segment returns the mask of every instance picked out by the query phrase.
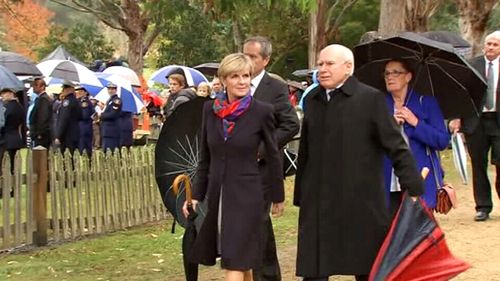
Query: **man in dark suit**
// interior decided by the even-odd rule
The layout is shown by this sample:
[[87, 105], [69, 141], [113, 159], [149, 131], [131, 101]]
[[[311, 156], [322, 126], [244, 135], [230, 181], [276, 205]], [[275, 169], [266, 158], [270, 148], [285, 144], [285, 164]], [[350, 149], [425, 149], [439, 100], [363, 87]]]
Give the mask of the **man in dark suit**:
[[300, 207], [299, 215], [297, 259], [297, 274], [306, 280], [325, 281], [332, 275], [355, 275], [357, 280], [368, 280], [368, 274], [391, 223], [386, 203], [383, 182], [383, 155], [387, 155], [393, 162], [395, 172], [403, 189], [407, 189], [412, 197], [423, 193], [423, 183], [411, 153], [394, 119], [388, 112], [384, 95], [379, 91], [360, 82], [352, 76], [354, 65], [353, 53], [343, 45], [329, 45], [319, 53], [318, 66], [320, 87], [314, 88], [306, 98], [305, 103], [307, 110], [303, 119], [294, 194], [294, 204]]
[[82, 113], [79, 101], [77, 99], [74, 92], [74, 84], [69, 81], [64, 81], [60, 95], [61, 99], [61, 105], [58, 114], [54, 143], [60, 146], [61, 152], [64, 153], [66, 149], [69, 149], [70, 153], [73, 154], [74, 150], [78, 148], [80, 135], [80, 131], [79, 122], [82, 117]]
[[[243, 49], [243, 52], [251, 58], [254, 64], [254, 70], [253, 77], [251, 81], [251, 94], [257, 99], [272, 104], [274, 108], [274, 113], [276, 121], [276, 132], [278, 145], [280, 150], [298, 133], [300, 127], [297, 115], [288, 98], [288, 88], [286, 84], [269, 76], [265, 69], [270, 60], [272, 52], [272, 46], [270, 41], [266, 37], [257, 36], [246, 39]], [[265, 219], [265, 233], [263, 233], [264, 252], [263, 255], [263, 267], [260, 269], [254, 269], [253, 274], [254, 280], [259, 281], [270, 281], [281, 280], [281, 275], [276, 252], [276, 244], [270, 217], [267, 215]], [[277, 202], [272, 198], [279, 198], [280, 194], [276, 194], [274, 189], [270, 185], [269, 180], [274, 172], [266, 166], [266, 156], [264, 153], [263, 145], [259, 150], [260, 164], [260, 169], [264, 184], [266, 200], [266, 214], [270, 214], [271, 202]], [[272, 208], [276, 211], [282, 212], [285, 203], [273, 203]]]
[[449, 125], [450, 131], [455, 132], [459, 130], [465, 134], [467, 146], [471, 159], [473, 178], [473, 186], [476, 214], [474, 218], [475, 221], [484, 221], [488, 219], [493, 206], [491, 194], [491, 188], [487, 173], [488, 167], [488, 153], [491, 148], [491, 162], [496, 168], [496, 180], [495, 184], [498, 196], [500, 197], [500, 114], [498, 110], [500, 106], [500, 86], [499, 76], [500, 68], [499, 64], [500, 50], [500, 31], [496, 31], [486, 36], [483, 51], [484, 55], [479, 56], [472, 59], [471, 63], [485, 79], [488, 85], [487, 90], [484, 94], [483, 99], [483, 105], [479, 110], [481, 116], [475, 116], [461, 120], [459, 119], [452, 120]]
[[46, 87], [45, 81], [41, 78], [35, 78], [32, 86], [33, 88], [33, 92], [38, 95], [33, 108], [29, 117], [29, 121], [30, 125], [29, 127], [30, 135], [33, 147], [37, 147], [39, 146], [44, 147], [47, 149], [51, 146], [51, 137], [52, 133], [51, 131], [52, 109], [52, 101], [45, 91]]

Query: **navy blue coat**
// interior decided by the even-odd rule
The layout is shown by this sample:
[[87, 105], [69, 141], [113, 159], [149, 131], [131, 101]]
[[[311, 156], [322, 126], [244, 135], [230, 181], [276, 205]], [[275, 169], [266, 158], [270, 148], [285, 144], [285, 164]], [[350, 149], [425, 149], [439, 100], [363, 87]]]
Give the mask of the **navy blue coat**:
[[[427, 167], [431, 170], [425, 181], [425, 190], [422, 197], [429, 208], [434, 208], [436, 204], [436, 196], [437, 188], [436, 177], [442, 186], [443, 172], [440, 165], [440, 160], [436, 152], [444, 149], [448, 146], [450, 139], [450, 135], [447, 131], [442, 113], [436, 99], [432, 96], [423, 96], [414, 91], [410, 91], [407, 95], [405, 104], [419, 120], [418, 125], [414, 127], [407, 123], [403, 124], [404, 131], [409, 141], [409, 146], [417, 163], [417, 167], [420, 171], [423, 167]], [[385, 186], [388, 196], [390, 193], [390, 184], [392, 168], [392, 162], [385, 156], [384, 163]], [[394, 101], [390, 93], [386, 97], [389, 112], [392, 116], [394, 112]], [[428, 156], [427, 147], [429, 147], [430, 153]], [[434, 170], [430, 157], [435, 165]]]
[[79, 140], [80, 134], [80, 129], [78, 125], [82, 115], [81, 110], [80, 104], [73, 93], [70, 93], [63, 99], [58, 113], [56, 132], [55, 136], [61, 143], [61, 147], [63, 151], [66, 148], [73, 150], [78, 147]]
[[87, 96], [84, 96], [79, 99], [82, 115], [79, 124], [80, 131], [79, 148], [80, 151], [86, 150], [88, 152], [92, 151], [93, 128], [93, 121], [92, 116], [95, 112], [94, 105], [92, 104]]
[[101, 133], [103, 138], [107, 138], [120, 139], [120, 135], [121, 131], [120, 126], [120, 122], [122, 110], [122, 100], [116, 95], [114, 95], [107, 101], [105, 109], [102, 113], [100, 118], [101, 122], [101, 128], [102, 132]]
[[131, 112], [127, 112], [123, 111], [121, 115], [120, 122], [120, 146], [132, 146], [133, 142], [133, 115]]
[[23, 136], [23, 132], [24, 128], [23, 124], [25, 120], [25, 112], [22, 106], [19, 102], [15, 100], [11, 100], [4, 103], [5, 111], [4, 115], [5, 117], [5, 125], [2, 129], [1, 135], [5, 141], [5, 149], [10, 150], [15, 149], [19, 149], [25, 147], [25, 141]]

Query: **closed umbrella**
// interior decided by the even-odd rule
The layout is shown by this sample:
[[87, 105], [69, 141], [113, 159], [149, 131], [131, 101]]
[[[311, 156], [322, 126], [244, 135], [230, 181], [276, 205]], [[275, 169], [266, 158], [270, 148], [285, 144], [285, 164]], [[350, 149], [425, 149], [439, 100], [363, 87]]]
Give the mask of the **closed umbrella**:
[[122, 77], [123, 78], [129, 82], [132, 86], [136, 87], [140, 87], [141, 83], [139, 78], [137, 74], [131, 69], [127, 67], [121, 66], [112, 66], [107, 68], [102, 72], [104, 73], [111, 74], [115, 74]]
[[199, 83], [204, 82], [208, 82], [207, 78], [199, 71], [193, 68], [177, 65], [171, 65], [160, 68], [152, 74], [150, 80], [159, 83], [164, 84], [168, 84], [168, 80], [167, 77], [173, 73], [177, 73], [182, 72], [186, 78], [186, 82], [188, 86], [198, 86]]
[[453, 156], [454, 164], [461, 177], [463, 184], [467, 184], [468, 180], [467, 161], [467, 154], [464, 143], [463, 139], [460, 133], [454, 133], [452, 136], [451, 140]]
[[4, 88], [8, 88], [13, 90], [15, 91], [19, 91], [24, 89], [24, 86], [22, 82], [16, 77], [14, 73], [13, 73], [8, 69], [3, 66], [0, 65], [0, 89]]
[[359, 45], [354, 48], [355, 64], [355, 74], [360, 81], [386, 92], [385, 83], [382, 75], [386, 62], [397, 58], [409, 61], [415, 71], [410, 87], [422, 94], [432, 95], [436, 97], [445, 118], [469, 117], [478, 114], [478, 110], [481, 106], [483, 93], [486, 89], [486, 84], [481, 76], [461, 55], [457, 54], [451, 45], [434, 41], [414, 33], [407, 32], [398, 36]]
[[8, 69], [16, 75], [19, 76], [42, 76], [42, 74], [38, 68], [37, 68], [35, 63], [29, 59], [21, 55], [12, 52], [2, 51], [0, 54], [0, 65], [1, 65]]

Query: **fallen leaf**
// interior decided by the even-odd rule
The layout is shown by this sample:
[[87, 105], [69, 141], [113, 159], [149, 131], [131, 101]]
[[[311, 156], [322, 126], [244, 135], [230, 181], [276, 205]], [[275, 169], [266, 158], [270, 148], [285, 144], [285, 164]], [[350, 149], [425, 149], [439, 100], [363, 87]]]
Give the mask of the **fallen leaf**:
[[150, 270], [153, 270], [151, 271], [157, 272], [161, 272], [161, 269], [155, 268], [154, 268]]
[[157, 235], [152, 233], [150, 234], [153, 238], [157, 238], [159, 236]]
[[10, 261], [6, 263], [9, 265], [14, 264], [16, 264], [19, 262], [15, 261]]
[[157, 262], [160, 264], [164, 262], [164, 259], [159, 259]]
[[163, 255], [161, 254], [153, 253], [152, 256], [156, 257], [160, 257]]

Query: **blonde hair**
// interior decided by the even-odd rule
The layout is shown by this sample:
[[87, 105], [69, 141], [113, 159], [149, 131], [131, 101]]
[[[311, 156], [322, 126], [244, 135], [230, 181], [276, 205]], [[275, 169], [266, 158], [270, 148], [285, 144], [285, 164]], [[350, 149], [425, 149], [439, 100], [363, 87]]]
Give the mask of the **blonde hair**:
[[254, 70], [254, 66], [252, 61], [249, 57], [242, 53], [234, 53], [227, 56], [221, 61], [217, 74], [218, 77], [224, 79], [231, 74], [236, 72], [248, 70], [251, 76]]
[[210, 95], [211, 91], [211, 89], [210, 85], [206, 82], [202, 82], [198, 84], [196, 93], [197, 93], [198, 96], [198, 90], [201, 88], [205, 88], [207, 92], [207, 96]]

